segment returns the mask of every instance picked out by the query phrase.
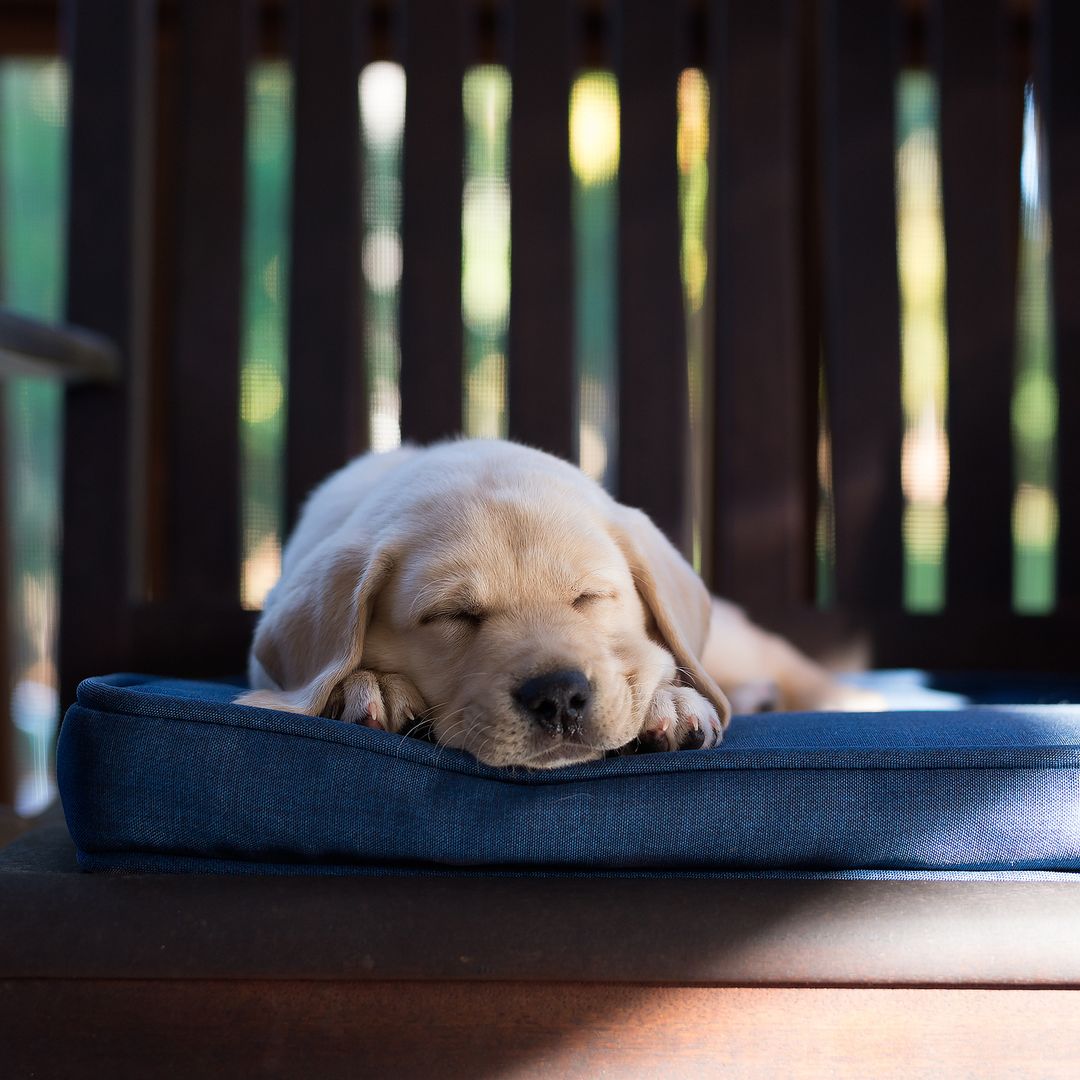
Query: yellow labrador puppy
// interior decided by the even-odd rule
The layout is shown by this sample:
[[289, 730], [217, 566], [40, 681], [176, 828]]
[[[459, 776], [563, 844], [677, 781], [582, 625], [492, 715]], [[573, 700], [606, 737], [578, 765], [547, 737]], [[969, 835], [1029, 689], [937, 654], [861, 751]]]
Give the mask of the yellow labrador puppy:
[[282, 577], [268, 597], [250, 653], [250, 691], [238, 699], [245, 704], [333, 717], [395, 732], [410, 728], [421, 716], [438, 743], [465, 749], [488, 764], [551, 767], [588, 760], [634, 744], [655, 750], [714, 746], [732, 714], [725, 686], [741, 712], [759, 705], [764, 686], [782, 708], [830, 706], [844, 694], [827, 673], [780, 639], [754, 626], [735, 607], [712, 599], [694, 571], [644, 514], [621, 505], [578, 469], [545, 453], [506, 441], [460, 440], [358, 458], [314, 490], [284, 551]]

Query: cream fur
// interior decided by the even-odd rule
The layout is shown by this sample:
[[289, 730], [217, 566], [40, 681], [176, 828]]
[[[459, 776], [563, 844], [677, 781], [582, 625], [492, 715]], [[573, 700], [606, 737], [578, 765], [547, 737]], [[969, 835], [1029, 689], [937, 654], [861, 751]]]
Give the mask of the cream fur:
[[[685, 742], [709, 746], [718, 742], [732, 710], [716, 681], [733, 689], [766, 681], [779, 687], [782, 703], [805, 707], [839, 696], [830, 676], [784, 642], [761, 631], [729, 605], [714, 602], [693, 570], [644, 514], [620, 505], [579, 470], [542, 452], [499, 440], [460, 440], [357, 458], [314, 490], [284, 551], [282, 577], [268, 597], [249, 657], [252, 690], [237, 700], [246, 704], [336, 717], [396, 731], [423, 714], [440, 744], [464, 748], [489, 764], [549, 767], [596, 757], [642, 738], [673, 750]], [[511, 694], [526, 678], [567, 667], [584, 671], [594, 691], [589, 715], [580, 739], [553, 739], [515, 705]]]

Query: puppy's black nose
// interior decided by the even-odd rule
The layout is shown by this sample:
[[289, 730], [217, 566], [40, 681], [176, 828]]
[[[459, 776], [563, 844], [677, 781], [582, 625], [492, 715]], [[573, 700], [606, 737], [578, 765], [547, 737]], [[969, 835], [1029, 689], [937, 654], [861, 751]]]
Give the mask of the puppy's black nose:
[[526, 713], [536, 721], [544, 731], [554, 737], [561, 735], [573, 737], [579, 734], [589, 709], [591, 697], [591, 687], [584, 673], [578, 670], [562, 670], [542, 674], [526, 681], [518, 687], [513, 696]]

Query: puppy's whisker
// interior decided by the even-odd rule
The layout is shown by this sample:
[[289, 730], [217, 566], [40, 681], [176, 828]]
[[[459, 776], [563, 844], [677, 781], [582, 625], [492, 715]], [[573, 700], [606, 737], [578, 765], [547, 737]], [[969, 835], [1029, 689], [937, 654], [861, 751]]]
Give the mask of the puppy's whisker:
[[440, 740], [435, 745], [435, 764], [443, 760], [443, 752], [449, 748], [452, 750], [465, 750], [468, 739], [468, 731], [460, 746], [449, 746], [449, 741]]
[[455, 724], [443, 731], [436, 739], [436, 745], [442, 747], [450, 745], [451, 741], [465, 728], [468, 723], [468, 718], [464, 718]]
[[412, 738], [425, 740], [430, 736], [434, 721], [430, 718], [426, 717], [422, 717], [402, 732], [402, 733]]
[[481, 722], [479, 718], [474, 718], [474, 720], [466, 732], [463, 738], [463, 744], [467, 746], [469, 742], [473, 737], [474, 733], [481, 727]]
[[[446, 727], [439, 736], [437, 740], [438, 743], [444, 743], [467, 723], [470, 718], [466, 716], [456, 722]], [[450, 714], [440, 719], [448, 721], [459, 715], [466, 710], [460, 709]]]
[[475, 751], [474, 756], [482, 763], [484, 763], [483, 755], [491, 744], [493, 740], [491, 736], [488, 736], [477, 750]]
[[[437, 748], [441, 749], [448, 745], [451, 738], [455, 737], [459, 731], [467, 725], [473, 718], [467, 715], [448, 727], [438, 735], [435, 744]], [[452, 718], [466, 712], [467, 706], [450, 714], [448, 718]], [[467, 734], [466, 737], [463, 741], [467, 741]]]
[[424, 720], [429, 723], [441, 718], [438, 711], [442, 709], [450, 702], [446, 701], [426, 707], [423, 713]]
[[[467, 749], [470, 741], [474, 733], [480, 725], [481, 722], [479, 718], [473, 716], [473, 721], [463, 737], [462, 742], [462, 748]], [[472, 751], [474, 756], [479, 757], [479, 752]], [[490, 741], [490, 737], [485, 740], [484, 747]]]
[[697, 679], [693, 672], [683, 667], [676, 666], [675, 671], [681, 678], [684, 685], [689, 688], [695, 688], [697, 684]]
[[453, 725], [436, 733], [433, 742], [436, 747], [444, 745], [453, 737], [459, 725]]

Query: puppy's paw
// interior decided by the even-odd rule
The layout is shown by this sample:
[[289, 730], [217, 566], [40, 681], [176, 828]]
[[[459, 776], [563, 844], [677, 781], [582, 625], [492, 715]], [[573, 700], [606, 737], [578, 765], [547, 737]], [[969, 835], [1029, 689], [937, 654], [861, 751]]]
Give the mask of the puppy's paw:
[[715, 708], [695, 689], [664, 683], [655, 693], [638, 739], [639, 749], [646, 752], [705, 748], [716, 746], [722, 738], [723, 727]]
[[340, 698], [340, 711], [334, 710], [337, 717], [343, 721], [392, 732], [402, 731], [426, 710], [425, 702], [414, 685], [402, 676], [361, 670], [353, 673], [345, 679], [339, 688]]

